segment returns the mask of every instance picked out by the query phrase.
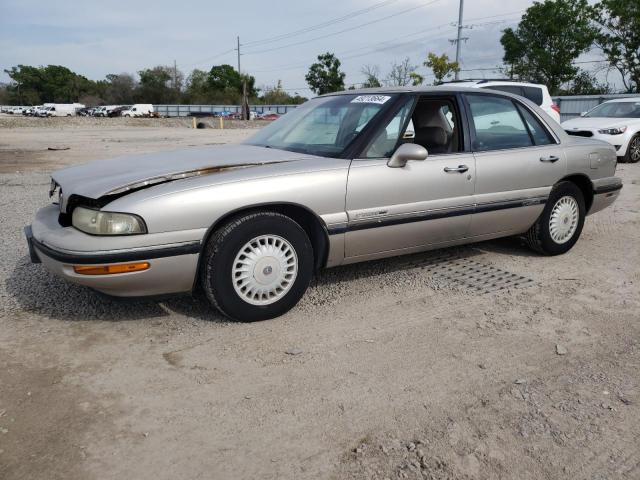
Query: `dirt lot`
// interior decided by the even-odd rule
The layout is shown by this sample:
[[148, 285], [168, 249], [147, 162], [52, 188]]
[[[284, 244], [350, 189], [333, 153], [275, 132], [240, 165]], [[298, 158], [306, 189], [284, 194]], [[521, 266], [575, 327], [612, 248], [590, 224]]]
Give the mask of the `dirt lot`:
[[[588, 218], [580, 241], [569, 254], [554, 258], [539, 257], [512, 239], [328, 270], [318, 276], [300, 306], [281, 319], [253, 324], [228, 323], [199, 298], [181, 297], [164, 301], [119, 301], [64, 283], [29, 261], [22, 231], [38, 207], [47, 203], [48, 172], [55, 167], [127, 152], [140, 152], [239, 141], [247, 130], [191, 130], [182, 126], [62, 125], [0, 128], [2, 247], [0, 298], [0, 473], [1, 479], [372, 479], [420, 478], [443, 479], [639, 479], [640, 467], [640, 164], [618, 166], [625, 185], [615, 207]], [[500, 278], [518, 285], [498, 291], [490, 285]], [[48, 151], [48, 146], [69, 146], [70, 150]], [[478, 282], [468, 273], [474, 269], [482, 275]]]

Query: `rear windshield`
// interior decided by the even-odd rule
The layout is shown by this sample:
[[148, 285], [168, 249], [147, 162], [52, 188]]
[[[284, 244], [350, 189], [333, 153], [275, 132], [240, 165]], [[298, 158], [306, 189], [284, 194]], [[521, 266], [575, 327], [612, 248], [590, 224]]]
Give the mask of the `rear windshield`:
[[543, 102], [543, 93], [540, 87], [527, 86], [511, 85], [492, 85], [490, 86], [482, 87], [482, 88], [495, 90], [522, 96], [533, 102], [538, 105], [541, 106]]

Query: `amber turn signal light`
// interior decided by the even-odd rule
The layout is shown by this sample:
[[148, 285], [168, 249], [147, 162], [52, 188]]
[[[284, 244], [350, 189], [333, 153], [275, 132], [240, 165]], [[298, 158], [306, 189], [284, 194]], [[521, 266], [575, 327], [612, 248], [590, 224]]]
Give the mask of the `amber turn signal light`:
[[147, 262], [139, 262], [137, 263], [121, 264], [115, 265], [93, 266], [74, 266], [73, 268], [75, 273], [85, 275], [107, 275], [132, 272], [147, 270], [151, 265]]

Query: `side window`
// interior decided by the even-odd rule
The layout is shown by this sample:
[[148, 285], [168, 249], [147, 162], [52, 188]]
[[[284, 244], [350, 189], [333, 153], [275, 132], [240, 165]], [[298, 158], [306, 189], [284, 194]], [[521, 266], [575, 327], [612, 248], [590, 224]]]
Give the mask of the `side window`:
[[518, 109], [524, 118], [535, 143], [535, 145], [545, 145], [554, 144], [555, 142], [547, 130], [529, 110], [518, 104]]
[[423, 96], [419, 101], [412, 115], [410, 124], [413, 128], [413, 136], [404, 135], [402, 139], [421, 145], [426, 148], [430, 155], [445, 154], [459, 152], [463, 144], [457, 112], [454, 98], [443, 97]]
[[478, 95], [468, 94], [466, 97], [469, 104], [473, 125], [475, 129], [475, 138], [472, 145], [474, 150], [481, 151], [526, 147], [533, 145], [530, 135], [514, 103], [510, 99], [484, 95]]
[[408, 98], [405, 103], [398, 112], [385, 127], [378, 132], [363, 154], [362, 158], [387, 158], [392, 155], [397, 145], [400, 138], [400, 134], [407, 122], [407, 118], [410, 112], [414, 98]]
[[525, 97], [534, 103], [539, 106], [543, 104], [543, 93], [542, 89], [538, 87], [525, 86], [521, 88], [523, 88]]
[[500, 91], [521, 96], [524, 96], [524, 93], [522, 87], [518, 86], [510, 85], [496, 85], [492, 86], [482, 87], [483, 88]]

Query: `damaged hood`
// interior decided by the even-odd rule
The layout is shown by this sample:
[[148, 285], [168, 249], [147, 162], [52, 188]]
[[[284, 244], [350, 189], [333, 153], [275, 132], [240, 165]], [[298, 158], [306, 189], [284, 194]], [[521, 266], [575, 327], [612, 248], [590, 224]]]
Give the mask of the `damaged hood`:
[[153, 185], [200, 175], [207, 175], [232, 169], [250, 168], [255, 166], [316, 159], [321, 157], [292, 152], [248, 145], [220, 145], [220, 146], [161, 152], [141, 155], [122, 156], [111, 159], [97, 161], [56, 171], [52, 175], [52, 180], [61, 188], [65, 201], [72, 194], [94, 199], [110, 195], [120, 195], [127, 192]]

